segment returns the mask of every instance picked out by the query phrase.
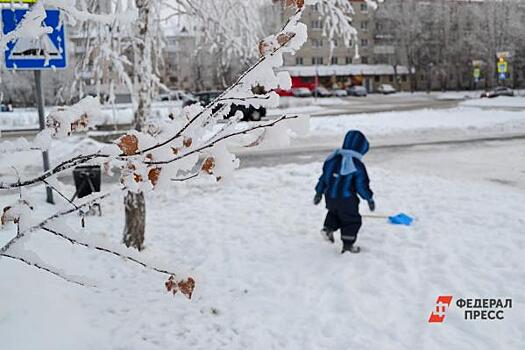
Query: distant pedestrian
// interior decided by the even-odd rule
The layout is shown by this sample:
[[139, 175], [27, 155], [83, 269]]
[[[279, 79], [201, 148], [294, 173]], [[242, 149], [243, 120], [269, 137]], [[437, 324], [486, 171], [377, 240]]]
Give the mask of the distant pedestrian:
[[314, 204], [318, 206], [324, 194], [328, 212], [321, 232], [324, 238], [334, 243], [334, 232], [340, 229], [343, 246], [342, 252], [358, 253], [360, 249], [355, 243], [357, 239], [357, 235], [362, 223], [362, 219], [359, 210], [359, 200], [358, 195], [367, 202], [371, 211], [375, 211], [375, 203], [373, 199], [373, 193], [369, 186], [369, 179], [366, 168], [361, 158], [369, 151], [369, 143], [363, 133], [352, 129], [346, 134], [342, 148], [334, 150], [325, 161], [323, 167], [323, 172], [315, 188], [316, 194], [314, 198]]

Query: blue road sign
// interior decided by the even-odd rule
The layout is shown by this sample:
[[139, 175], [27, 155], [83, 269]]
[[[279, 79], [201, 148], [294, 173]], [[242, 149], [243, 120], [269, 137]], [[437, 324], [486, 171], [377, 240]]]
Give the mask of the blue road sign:
[[[38, 38], [21, 38], [8, 43], [5, 53], [5, 64], [7, 69], [33, 70], [66, 68], [67, 64], [67, 56], [64, 24], [60, 19], [60, 10], [46, 10], [46, 17], [44, 21], [45, 26], [52, 27], [53, 31]], [[2, 9], [2, 15], [3, 31], [4, 35], [14, 30], [28, 11], [27, 9]]]

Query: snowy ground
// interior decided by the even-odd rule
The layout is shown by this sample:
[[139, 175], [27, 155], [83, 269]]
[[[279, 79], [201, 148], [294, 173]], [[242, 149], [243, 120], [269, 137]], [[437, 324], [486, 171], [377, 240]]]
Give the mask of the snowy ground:
[[[390, 213], [403, 210], [417, 217], [414, 227], [393, 227], [381, 220], [365, 219], [359, 242], [363, 249], [361, 255], [339, 256], [338, 248], [321, 241], [318, 232], [325, 210], [310, 203], [320, 163], [239, 170], [231, 183], [219, 186], [204, 182], [176, 186], [170, 191], [149, 199], [146, 256], [166, 261], [176, 270], [195, 277], [198, 283], [193, 301], [167, 295], [163, 290], [163, 277], [111, 257], [73, 247], [37, 231], [27, 246], [39, 252], [40, 258], [71, 275], [83, 276], [98, 286], [94, 288], [77, 287], [19, 263], [2, 259], [0, 287], [0, 335], [3, 349], [163, 349], [168, 348], [201, 349], [437, 349], [519, 349], [525, 341], [523, 313], [525, 276], [522, 268], [525, 238], [519, 234], [523, 225], [524, 193], [502, 185], [462, 180], [453, 181], [435, 176], [412, 174], [409, 168], [394, 171], [376, 167], [370, 167], [379, 212]], [[443, 325], [429, 325], [427, 321], [437, 296], [450, 294], [456, 297], [513, 298], [514, 308], [507, 311], [503, 321], [465, 321], [457, 308], [450, 310]], [[120, 201], [115, 198], [104, 204], [104, 218], [91, 218], [88, 222], [89, 235], [118, 242], [122, 228]], [[71, 217], [68, 224], [78, 228], [78, 218]]]
[[[358, 241], [364, 250], [361, 255], [339, 256], [339, 245], [332, 246], [322, 241], [318, 233], [325, 210], [312, 205], [313, 188], [322, 163], [306, 156], [300, 164], [288, 163], [271, 167], [259, 166], [240, 169], [230, 181], [217, 186], [204, 180], [172, 186], [171, 190], [148, 197], [147, 249], [140, 255], [198, 280], [193, 300], [167, 295], [163, 285], [165, 277], [110, 256], [70, 245], [43, 232], [35, 232], [26, 244], [42, 261], [97, 287], [78, 287], [16, 261], [0, 258], [0, 335], [2, 350], [51, 349], [280, 349], [521, 349], [525, 341], [525, 322], [523, 318], [525, 278], [523, 267], [525, 195], [523, 141], [478, 143], [467, 146], [427, 146], [402, 150], [394, 148], [383, 152], [371, 151], [368, 162], [379, 213], [393, 214], [403, 210], [417, 218], [413, 227], [396, 227], [376, 219], [366, 219]], [[523, 112], [460, 107], [449, 110], [388, 113], [311, 119], [310, 136], [301, 140], [310, 146], [338, 144], [347, 128], [360, 128], [371, 137], [373, 146], [390, 137], [407, 142], [415, 138], [430, 139], [436, 135], [465, 137], [487, 132], [505, 135], [524, 133], [525, 119]], [[459, 308], [452, 306], [443, 325], [429, 325], [427, 321], [438, 295], [452, 295], [457, 298], [513, 298], [513, 306], [502, 321], [465, 321]], [[88, 217], [87, 230], [82, 233], [77, 216], [68, 217], [67, 224], [90, 239], [103, 239], [110, 244], [119, 244], [123, 224], [121, 200], [117, 195], [103, 203], [103, 217]], [[52, 151], [55, 160], [94, 145], [87, 139], [73, 139], [73, 143], [56, 143]], [[39, 154], [21, 154], [16, 157], [2, 157], [0, 173], [13, 175], [8, 164], [30, 164], [38, 172]], [[0, 231], [0, 245], [15, 233], [12, 225]], [[0, 195], [0, 208], [12, 200], [16, 194]], [[43, 201], [42, 189], [32, 189], [34, 201]], [[44, 216], [57, 209], [45, 206]]]

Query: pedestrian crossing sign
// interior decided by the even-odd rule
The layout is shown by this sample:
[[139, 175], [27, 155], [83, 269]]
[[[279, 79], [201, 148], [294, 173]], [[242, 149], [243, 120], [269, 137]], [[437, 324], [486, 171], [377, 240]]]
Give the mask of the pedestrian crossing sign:
[[[8, 43], [5, 52], [5, 65], [7, 69], [24, 70], [57, 69], [66, 68], [67, 64], [67, 55], [65, 39], [65, 25], [61, 19], [59, 10], [45, 10], [46, 14], [42, 21], [42, 26], [49, 28], [48, 33], [38, 37], [22, 37]], [[19, 24], [29, 12], [27, 9], [2, 9], [2, 16], [3, 34], [6, 35], [15, 30]]]

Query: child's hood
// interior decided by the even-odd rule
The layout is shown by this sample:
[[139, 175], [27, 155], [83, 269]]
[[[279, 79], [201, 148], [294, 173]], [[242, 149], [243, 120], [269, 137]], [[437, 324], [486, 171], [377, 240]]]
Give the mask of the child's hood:
[[364, 155], [368, 152], [369, 148], [369, 143], [365, 135], [361, 132], [357, 130], [352, 130], [346, 133], [342, 148], [348, 150], [352, 150]]

